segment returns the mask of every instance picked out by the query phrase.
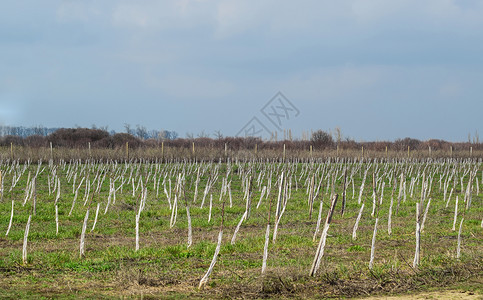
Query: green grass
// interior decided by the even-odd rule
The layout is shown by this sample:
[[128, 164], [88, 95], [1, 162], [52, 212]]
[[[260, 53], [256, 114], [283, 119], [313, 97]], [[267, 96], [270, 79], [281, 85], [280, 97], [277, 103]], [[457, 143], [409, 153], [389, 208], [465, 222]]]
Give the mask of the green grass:
[[[482, 164], [405, 163], [399, 164], [378, 164], [380, 177], [384, 170], [398, 174], [404, 169], [408, 189], [412, 177], [420, 172], [412, 199], [408, 192], [406, 201], [401, 201], [398, 214], [396, 208], [399, 183], [395, 192], [391, 236], [387, 230], [389, 205], [393, 187], [386, 175], [383, 202], [380, 206], [374, 269], [368, 270], [368, 264], [375, 219], [370, 214], [372, 210], [372, 164], [366, 179], [363, 199], [365, 206], [357, 234], [357, 240], [352, 240], [352, 229], [360, 207], [357, 201], [364, 171], [369, 165], [356, 163], [333, 163], [326, 165], [288, 164], [260, 163], [252, 164], [242, 163], [232, 166], [231, 181], [233, 206], [229, 207], [228, 193], [224, 198], [224, 236], [219, 258], [206, 289], [198, 290], [197, 285], [212, 260], [221, 221], [222, 204], [219, 200], [222, 177], [226, 175], [227, 164], [169, 164], [158, 166], [151, 164], [114, 165], [101, 163], [72, 166], [77, 174], [76, 187], [87, 172], [91, 181], [99, 174], [107, 174], [98, 194], [84, 207], [85, 182], [81, 187], [73, 212], [69, 215], [73, 200], [72, 181], [68, 182], [68, 165], [44, 165], [45, 169], [37, 179], [37, 203], [28, 238], [28, 260], [25, 266], [22, 262], [22, 244], [26, 222], [32, 211], [32, 198], [23, 205], [29, 170], [34, 175], [38, 165], [30, 165], [13, 190], [9, 192], [13, 174], [22, 170], [22, 165], [14, 172], [6, 163], [1, 166], [4, 183], [4, 197], [0, 205], [0, 229], [6, 230], [10, 218], [11, 200], [15, 199], [13, 225], [8, 236], [0, 234], [0, 294], [10, 297], [77, 297], [114, 298], [135, 296], [141, 294], [178, 298], [236, 297], [243, 293], [257, 297], [345, 297], [392, 292], [419, 291], [436, 287], [460, 287], [483, 276], [483, 230], [480, 226], [483, 213], [482, 194], [473, 194], [472, 207], [465, 211], [464, 195], [458, 193], [460, 200], [458, 222], [464, 214], [462, 257], [456, 260], [457, 232], [451, 231], [454, 211], [455, 191], [447, 209], [443, 200], [443, 191], [439, 189], [439, 175], [449, 169], [456, 169], [458, 177], [471, 167], [482, 171]], [[327, 193], [327, 172], [337, 172], [336, 193], [342, 194], [343, 167], [348, 167], [348, 175], [354, 168], [355, 191], [348, 185], [345, 213], [341, 216], [341, 200], [337, 204], [330, 228], [321, 268], [317, 277], [309, 277], [308, 273], [319, 241], [313, 241], [321, 194], [323, 194], [322, 227], [328, 212], [330, 187]], [[416, 205], [420, 201], [422, 170], [434, 177], [430, 196], [432, 200], [421, 241], [421, 263], [418, 269], [412, 269]], [[135, 216], [138, 211], [140, 188], [132, 196], [132, 182], [126, 183], [116, 194], [116, 203], [104, 214], [109, 192], [109, 177], [117, 178], [116, 187], [120, 184], [122, 175], [127, 181], [132, 169], [137, 187], [141, 173], [144, 181], [151, 172], [146, 206], [140, 216], [140, 251], [135, 251]], [[152, 182], [156, 166], [171, 182], [174, 190], [178, 173], [186, 171], [186, 198], [179, 198], [176, 226], [170, 228], [171, 211], [161, 185], [158, 198]], [[291, 196], [279, 225], [276, 244], [272, 242], [278, 188], [276, 182], [283, 168], [292, 172]], [[250, 217], [243, 222], [234, 245], [230, 243], [234, 230], [245, 210], [241, 178], [253, 167], [253, 193]], [[322, 171], [325, 177], [310, 220], [307, 206], [306, 181], [319, 166], [318, 177]], [[56, 235], [54, 203], [56, 192], [48, 194], [47, 177], [55, 171], [61, 181], [61, 198], [58, 203], [60, 227]], [[262, 277], [261, 270], [269, 203], [271, 202], [271, 231], [268, 252], [268, 274]], [[218, 179], [210, 192], [213, 196], [212, 219], [208, 222], [209, 193], [204, 207], [200, 208], [206, 181], [219, 168]], [[85, 257], [79, 257], [79, 241], [84, 217], [89, 206], [90, 212], [87, 228]], [[267, 173], [273, 172], [270, 199], [263, 199], [259, 209], [255, 207], [259, 200], [261, 187], [267, 185]], [[193, 246], [187, 248], [187, 230], [186, 201], [190, 206], [193, 230]], [[203, 169], [196, 203], [192, 203], [194, 195], [195, 166]], [[96, 228], [91, 232], [97, 203], [101, 203]], [[266, 172], [261, 185], [256, 184], [259, 172]], [[467, 173], [464, 179], [465, 188], [469, 177]]]

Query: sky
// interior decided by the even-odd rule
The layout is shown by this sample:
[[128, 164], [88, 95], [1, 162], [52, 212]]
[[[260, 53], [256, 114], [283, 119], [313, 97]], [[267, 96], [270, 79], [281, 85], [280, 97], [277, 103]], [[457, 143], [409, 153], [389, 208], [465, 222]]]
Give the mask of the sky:
[[444, 139], [450, 141], [465, 141], [483, 130], [483, 1], [475, 0], [299, 0], [216, 0], [64, 1], [5, 0], [0, 2], [0, 124], [21, 126], [74, 127], [108, 126], [109, 130], [123, 131], [126, 124], [176, 131], [182, 137], [189, 135], [256, 135], [267, 137], [270, 131], [283, 137], [283, 130], [290, 129], [294, 138], [300, 138], [303, 132], [319, 129], [328, 131], [339, 127], [343, 136], [357, 141], [386, 140], [409, 137], [420, 139]]

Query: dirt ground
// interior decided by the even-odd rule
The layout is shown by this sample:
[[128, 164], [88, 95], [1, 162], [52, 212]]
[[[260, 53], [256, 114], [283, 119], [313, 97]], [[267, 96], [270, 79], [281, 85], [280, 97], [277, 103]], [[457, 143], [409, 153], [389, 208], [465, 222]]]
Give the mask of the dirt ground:
[[470, 300], [483, 299], [483, 295], [471, 292], [461, 291], [445, 291], [439, 292], [428, 292], [415, 295], [407, 295], [389, 296], [373, 297], [359, 298], [357, 299], [374, 300], [397, 300], [406, 299], [410, 300], [431, 299], [437, 299], [460, 300]]

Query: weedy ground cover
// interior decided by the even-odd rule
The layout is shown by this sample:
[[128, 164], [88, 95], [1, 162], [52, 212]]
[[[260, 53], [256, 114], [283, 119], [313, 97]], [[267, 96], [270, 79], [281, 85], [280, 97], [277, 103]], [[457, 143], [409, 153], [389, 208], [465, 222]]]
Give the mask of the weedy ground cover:
[[[93, 161], [28, 162], [24, 164], [7, 160], [0, 162], [2, 189], [0, 205], [0, 295], [7, 297], [82, 297], [115, 298], [125, 296], [188, 298], [221, 298], [348, 297], [408, 293], [434, 289], [461, 288], [480, 293], [483, 275], [483, 192], [482, 163], [475, 160], [404, 160], [345, 160], [273, 161], [237, 161], [225, 163], [180, 161], [162, 164], [148, 161], [109, 162]], [[335, 205], [320, 265], [313, 277], [310, 273], [332, 200], [336, 196], [338, 200]], [[223, 233], [219, 254], [206, 284], [199, 288], [200, 281], [212, 263], [220, 229]], [[270, 224], [266, 271], [262, 273], [267, 224]], [[419, 260], [415, 263], [417, 222], [420, 226]], [[188, 206], [191, 223], [192, 244], [188, 243]], [[86, 224], [83, 255], [80, 250], [84, 220]], [[32, 221], [26, 238], [25, 229], [30, 215]], [[360, 219], [354, 239], [354, 226], [360, 213]], [[138, 231], [139, 250], [135, 250]], [[458, 240], [461, 254], [457, 258]], [[457, 224], [454, 231], [455, 211]], [[370, 266], [371, 252], [374, 258]]]

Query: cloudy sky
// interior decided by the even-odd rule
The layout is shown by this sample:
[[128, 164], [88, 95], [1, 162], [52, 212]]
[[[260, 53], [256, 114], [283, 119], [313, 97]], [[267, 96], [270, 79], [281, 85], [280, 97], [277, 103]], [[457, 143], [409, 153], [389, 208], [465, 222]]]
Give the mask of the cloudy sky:
[[[176, 130], [180, 135], [221, 132], [226, 135], [236, 135], [251, 120], [258, 127], [273, 131], [291, 128], [295, 136], [306, 130], [341, 128], [343, 136], [360, 140], [392, 140], [409, 136], [425, 140], [431, 138], [465, 141], [470, 133], [483, 130], [483, 0], [337, 0], [262, 0], [82, 1], [61, 1], [7, 0], [0, 3], [0, 125], [43, 125], [48, 127], [103, 126], [122, 132], [125, 123], [143, 125], [150, 129]], [[283, 106], [290, 108], [275, 115], [263, 111], [267, 104], [274, 111]], [[282, 92], [282, 100], [272, 98]]]

